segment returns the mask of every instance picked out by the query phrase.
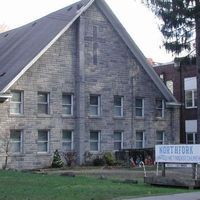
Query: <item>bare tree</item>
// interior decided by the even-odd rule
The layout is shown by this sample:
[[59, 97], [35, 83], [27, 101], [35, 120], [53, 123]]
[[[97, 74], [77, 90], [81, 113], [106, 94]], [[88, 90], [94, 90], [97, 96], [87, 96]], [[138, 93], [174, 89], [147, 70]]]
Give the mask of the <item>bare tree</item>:
[[9, 155], [10, 149], [10, 140], [9, 135], [4, 135], [6, 136], [0, 136], [0, 155], [3, 159], [4, 157], [4, 162], [2, 166], [2, 169], [5, 169], [3, 170], [7, 169]]

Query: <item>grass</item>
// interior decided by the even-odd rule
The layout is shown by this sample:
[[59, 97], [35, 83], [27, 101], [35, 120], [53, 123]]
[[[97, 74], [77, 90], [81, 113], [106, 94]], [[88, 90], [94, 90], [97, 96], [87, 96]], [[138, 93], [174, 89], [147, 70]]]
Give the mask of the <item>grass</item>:
[[39, 174], [27, 173], [8, 171], [0, 171], [0, 199], [3, 200], [109, 200], [115, 198], [133, 196], [140, 196], [179, 193], [189, 191], [185, 189], [175, 188], [154, 187], [140, 183], [136, 185], [121, 183], [113, 182], [110, 180], [102, 180], [92, 177], [85, 177], [81, 176], [71, 177], [66, 177], [54, 175], [43, 175]]

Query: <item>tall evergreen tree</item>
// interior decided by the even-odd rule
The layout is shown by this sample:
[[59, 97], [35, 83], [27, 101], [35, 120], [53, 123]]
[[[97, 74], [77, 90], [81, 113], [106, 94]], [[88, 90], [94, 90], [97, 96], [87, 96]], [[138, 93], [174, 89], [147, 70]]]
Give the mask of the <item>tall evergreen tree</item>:
[[164, 37], [164, 45], [166, 50], [178, 55], [185, 50], [191, 51], [195, 48], [196, 57], [197, 73], [197, 94], [198, 100], [197, 107], [198, 105], [197, 112], [198, 117], [197, 122], [197, 143], [200, 143], [200, 0], [143, 0], [143, 4], [144, 3], [153, 11], [155, 15], [159, 17], [163, 22], [160, 26], [160, 29]]

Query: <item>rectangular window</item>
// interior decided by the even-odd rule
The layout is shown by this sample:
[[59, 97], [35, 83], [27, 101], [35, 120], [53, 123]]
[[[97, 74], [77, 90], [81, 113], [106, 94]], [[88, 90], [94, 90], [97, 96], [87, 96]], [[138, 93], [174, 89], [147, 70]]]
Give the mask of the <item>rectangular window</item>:
[[63, 130], [62, 133], [62, 149], [64, 152], [68, 151], [72, 151], [73, 149], [73, 131], [69, 130]]
[[136, 148], [144, 148], [144, 131], [136, 131]]
[[135, 110], [137, 118], [138, 117], [144, 117], [144, 99], [142, 98], [136, 98], [135, 104], [135, 108], [137, 110]]
[[156, 131], [156, 144], [164, 144], [164, 142], [165, 136], [164, 131]]
[[196, 132], [192, 133], [188, 133], [190, 132], [186, 133], [186, 143], [189, 144], [196, 144], [197, 137], [197, 133]]
[[114, 150], [117, 151], [123, 149], [123, 132], [119, 131], [115, 131], [114, 134]]
[[114, 96], [114, 115], [117, 117], [123, 117], [123, 97], [121, 96]]
[[156, 117], [161, 118], [165, 117], [164, 116], [164, 100], [156, 100]]
[[188, 108], [196, 108], [197, 106], [197, 91], [196, 89], [194, 90], [189, 90], [185, 91], [185, 107]]
[[20, 130], [11, 130], [10, 135], [10, 152], [15, 153], [21, 153], [22, 151], [22, 131]]
[[100, 151], [100, 132], [98, 131], [90, 131], [90, 151]]
[[101, 105], [100, 100], [100, 96], [98, 95], [90, 95], [90, 109], [89, 113], [90, 111], [90, 116], [100, 116], [100, 110], [101, 106], [100, 103]]
[[10, 114], [23, 114], [23, 96], [24, 96], [22, 91], [12, 91], [11, 94], [12, 92], [12, 97], [10, 103]]
[[63, 93], [62, 96], [62, 106], [63, 110], [62, 108], [63, 115], [72, 116], [73, 114], [73, 96], [74, 95], [70, 94]]
[[38, 92], [38, 113], [41, 114], [48, 114], [50, 113], [49, 104], [50, 106], [49, 99], [49, 93], [43, 92]]
[[49, 151], [49, 131], [47, 130], [39, 130], [38, 133], [38, 139], [37, 143], [38, 149], [38, 153], [48, 153]]

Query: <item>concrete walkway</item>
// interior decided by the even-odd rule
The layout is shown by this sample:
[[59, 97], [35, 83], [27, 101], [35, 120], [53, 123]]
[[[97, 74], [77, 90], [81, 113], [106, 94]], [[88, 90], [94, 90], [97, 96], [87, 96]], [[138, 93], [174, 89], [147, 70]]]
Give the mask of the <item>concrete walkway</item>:
[[200, 192], [193, 192], [189, 193], [176, 194], [172, 195], [160, 196], [144, 197], [140, 198], [124, 199], [125, 200], [200, 200]]

